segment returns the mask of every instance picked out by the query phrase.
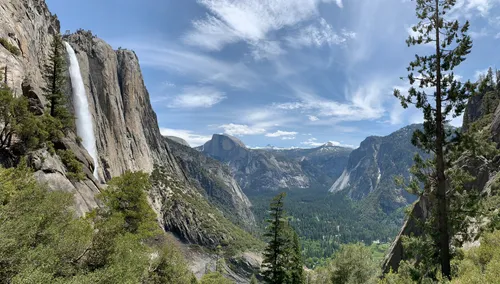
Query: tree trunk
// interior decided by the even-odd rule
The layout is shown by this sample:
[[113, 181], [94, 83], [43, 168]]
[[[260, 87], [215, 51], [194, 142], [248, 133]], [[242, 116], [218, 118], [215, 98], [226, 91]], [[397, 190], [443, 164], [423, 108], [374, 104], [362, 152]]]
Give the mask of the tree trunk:
[[439, 237], [440, 259], [442, 274], [449, 279], [451, 278], [450, 257], [448, 222], [448, 210], [446, 192], [446, 182], [444, 156], [443, 148], [444, 144], [444, 120], [442, 112], [442, 103], [441, 80], [442, 76], [441, 71], [441, 55], [439, 33], [441, 28], [439, 14], [439, 0], [435, 0], [436, 40], [436, 82], [437, 80], [436, 89], [436, 161], [437, 183], [437, 206]]

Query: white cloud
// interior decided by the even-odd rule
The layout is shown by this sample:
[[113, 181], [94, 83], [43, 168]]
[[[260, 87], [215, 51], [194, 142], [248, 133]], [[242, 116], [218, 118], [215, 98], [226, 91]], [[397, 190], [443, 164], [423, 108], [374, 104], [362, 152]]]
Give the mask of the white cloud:
[[176, 84], [173, 83], [169, 81], [165, 81], [161, 83], [161, 87], [162, 86], [166, 88], [171, 88], [176, 87]]
[[489, 34], [486, 28], [483, 27], [481, 30], [477, 31], [471, 31], [469, 32], [470, 36], [474, 39], [476, 39], [488, 36]]
[[232, 87], [245, 88], [258, 84], [257, 75], [244, 64], [240, 62], [229, 62], [198, 53], [190, 51], [185, 48], [179, 48], [164, 42], [147, 39], [135, 39], [131, 40], [120, 41], [120, 45], [123, 45], [135, 50], [139, 56], [141, 65], [151, 67], [186, 76], [204, 83], [223, 83]]
[[160, 128], [160, 131], [162, 135], [167, 136], [173, 136], [178, 137], [183, 139], [187, 142], [193, 147], [199, 146], [202, 145], [211, 139], [211, 135], [206, 135], [196, 134], [189, 130], [177, 129], [164, 128]]
[[252, 135], [256, 135], [265, 133], [266, 131], [265, 129], [246, 125], [230, 123], [231, 124], [225, 124], [218, 127], [224, 129], [224, 133], [234, 136]]
[[483, 17], [487, 17], [492, 8], [496, 5], [500, 3], [500, 0], [458, 0], [455, 5], [450, 14], [455, 17], [463, 17], [470, 18], [472, 14], [476, 13]]
[[174, 97], [168, 107], [173, 108], [209, 108], [219, 103], [227, 97], [221, 92], [214, 88], [206, 86], [202, 87], [196, 87], [192, 86], [184, 88], [183, 93], [178, 95]]
[[347, 102], [340, 102], [331, 100], [318, 96], [309, 90], [296, 86], [290, 86], [300, 100], [298, 101], [285, 103], [273, 104], [273, 108], [284, 110], [305, 112], [318, 118], [325, 117], [332, 117], [340, 121], [355, 121], [377, 119], [384, 115], [385, 111], [382, 104], [386, 97], [387, 93], [384, 85], [386, 80], [382, 79], [375, 79], [370, 81], [366, 84], [358, 87], [351, 93], [348, 89], [346, 94]]
[[335, 32], [332, 27], [324, 18], [320, 18], [318, 23], [309, 25], [301, 29], [296, 35], [292, 36], [286, 38], [287, 42], [293, 47], [298, 48], [305, 46], [306, 47], [320, 47], [324, 45], [330, 46], [335, 45], [341, 44], [345, 42], [349, 39], [355, 38], [355, 33], [344, 30], [339, 34]]
[[282, 49], [279, 42], [277, 41], [261, 41], [256, 43], [251, 46], [251, 51], [252, 57], [256, 60], [270, 59], [275, 57], [286, 53], [286, 51]]
[[[231, 0], [198, 0], [199, 4], [205, 7], [209, 12], [204, 19], [193, 21], [193, 29], [183, 36], [184, 43], [208, 50], [221, 50], [225, 45], [243, 41], [250, 45], [253, 57], [259, 60], [284, 53], [277, 42], [270, 42], [268, 38], [270, 33], [286, 27], [291, 27], [308, 20], [319, 15], [318, 6], [322, 3], [336, 3], [340, 8], [344, 7], [341, 0], [241, 0], [237, 1]], [[331, 37], [333, 34], [330, 30], [323, 34], [318, 29], [317, 34], [326, 36], [322, 41], [340, 41]], [[318, 28], [324, 28], [327, 26], [319, 26]]]
[[295, 132], [291, 132], [278, 130], [279, 131], [277, 131], [273, 133], [268, 133], [264, 136], [269, 137], [282, 137], [283, 140], [290, 139], [295, 139], [295, 136], [299, 133]]
[[313, 121], [317, 121], [320, 119], [316, 116], [312, 115], [309, 115], [307, 116], [309, 120], [315, 122]]

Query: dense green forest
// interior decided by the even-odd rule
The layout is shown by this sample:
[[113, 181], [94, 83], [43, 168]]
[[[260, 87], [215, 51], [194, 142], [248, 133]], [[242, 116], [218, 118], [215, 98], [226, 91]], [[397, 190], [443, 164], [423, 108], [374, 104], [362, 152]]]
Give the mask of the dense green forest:
[[[388, 216], [381, 210], [366, 206], [366, 202], [355, 202], [345, 197], [342, 193], [334, 194], [327, 193], [324, 189], [299, 189], [286, 191], [287, 195], [285, 205], [285, 209], [290, 218], [290, 222], [301, 238], [302, 249], [306, 265], [311, 268], [323, 263], [339, 248], [341, 244], [362, 242], [370, 246], [373, 242], [382, 243], [390, 243], [400, 228], [404, 214], [404, 210], [400, 210]], [[267, 217], [269, 203], [274, 196], [272, 192], [255, 196], [249, 196], [253, 205], [253, 211], [262, 230], [266, 225], [264, 221]]]

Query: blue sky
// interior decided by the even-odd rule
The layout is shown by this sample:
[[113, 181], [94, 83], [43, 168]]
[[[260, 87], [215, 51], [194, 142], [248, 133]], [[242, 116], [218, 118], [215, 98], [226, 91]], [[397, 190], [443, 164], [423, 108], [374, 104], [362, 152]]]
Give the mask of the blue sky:
[[[163, 133], [184, 138], [193, 146], [203, 144], [214, 133], [227, 133], [238, 137], [249, 146], [314, 147], [331, 140], [340, 145], [357, 145], [366, 137], [372, 135], [386, 135], [408, 124], [422, 121], [421, 115], [415, 109], [403, 110], [391, 93], [395, 86], [407, 90], [407, 84], [398, 78], [406, 76], [405, 69], [415, 53], [430, 53], [433, 49], [425, 46], [408, 48], [404, 41], [408, 37], [411, 25], [415, 23], [414, 2], [406, 0], [112, 0], [72, 1], [68, 0], [47, 0], [49, 7], [61, 20], [62, 31], [81, 28], [90, 30], [108, 42], [115, 48], [121, 47], [135, 50], [140, 60], [147, 87]], [[458, 0], [456, 9], [449, 16], [470, 21], [474, 47], [467, 60], [455, 73], [465, 79], [474, 79], [488, 67], [500, 65], [500, 0]], [[451, 122], [456, 125], [462, 124], [458, 117]]]

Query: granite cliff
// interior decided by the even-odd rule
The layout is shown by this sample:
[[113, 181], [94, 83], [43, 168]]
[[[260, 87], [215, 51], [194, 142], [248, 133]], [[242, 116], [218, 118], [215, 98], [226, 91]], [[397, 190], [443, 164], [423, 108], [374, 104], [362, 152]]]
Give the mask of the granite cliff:
[[227, 135], [214, 134], [211, 140], [196, 149], [228, 165], [236, 180], [247, 194], [284, 189], [326, 188], [339, 176], [347, 161], [348, 156], [352, 149], [330, 145], [309, 149], [251, 149], [247, 147], [237, 138]]
[[346, 192], [351, 199], [357, 200], [361, 200], [372, 196], [387, 214], [414, 201], [415, 197], [410, 196], [406, 191], [396, 185], [393, 179], [397, 176], [402, 176], [407, 178], [409, 175], [409, 170], [413, 164], [413, 158], [416, 152], [422, 154], [411, 142], [412, 135], [415, 130], [421, 128], [421, 125], [414, 124], [403, 128], [387, 136], [382, 137], [376, 136], [372, 136], [367, 138], [361, 143], [359, 148], [351, 152], [347, 165], [342, 174], [333, 184], [330, 189], [331, 192]]

